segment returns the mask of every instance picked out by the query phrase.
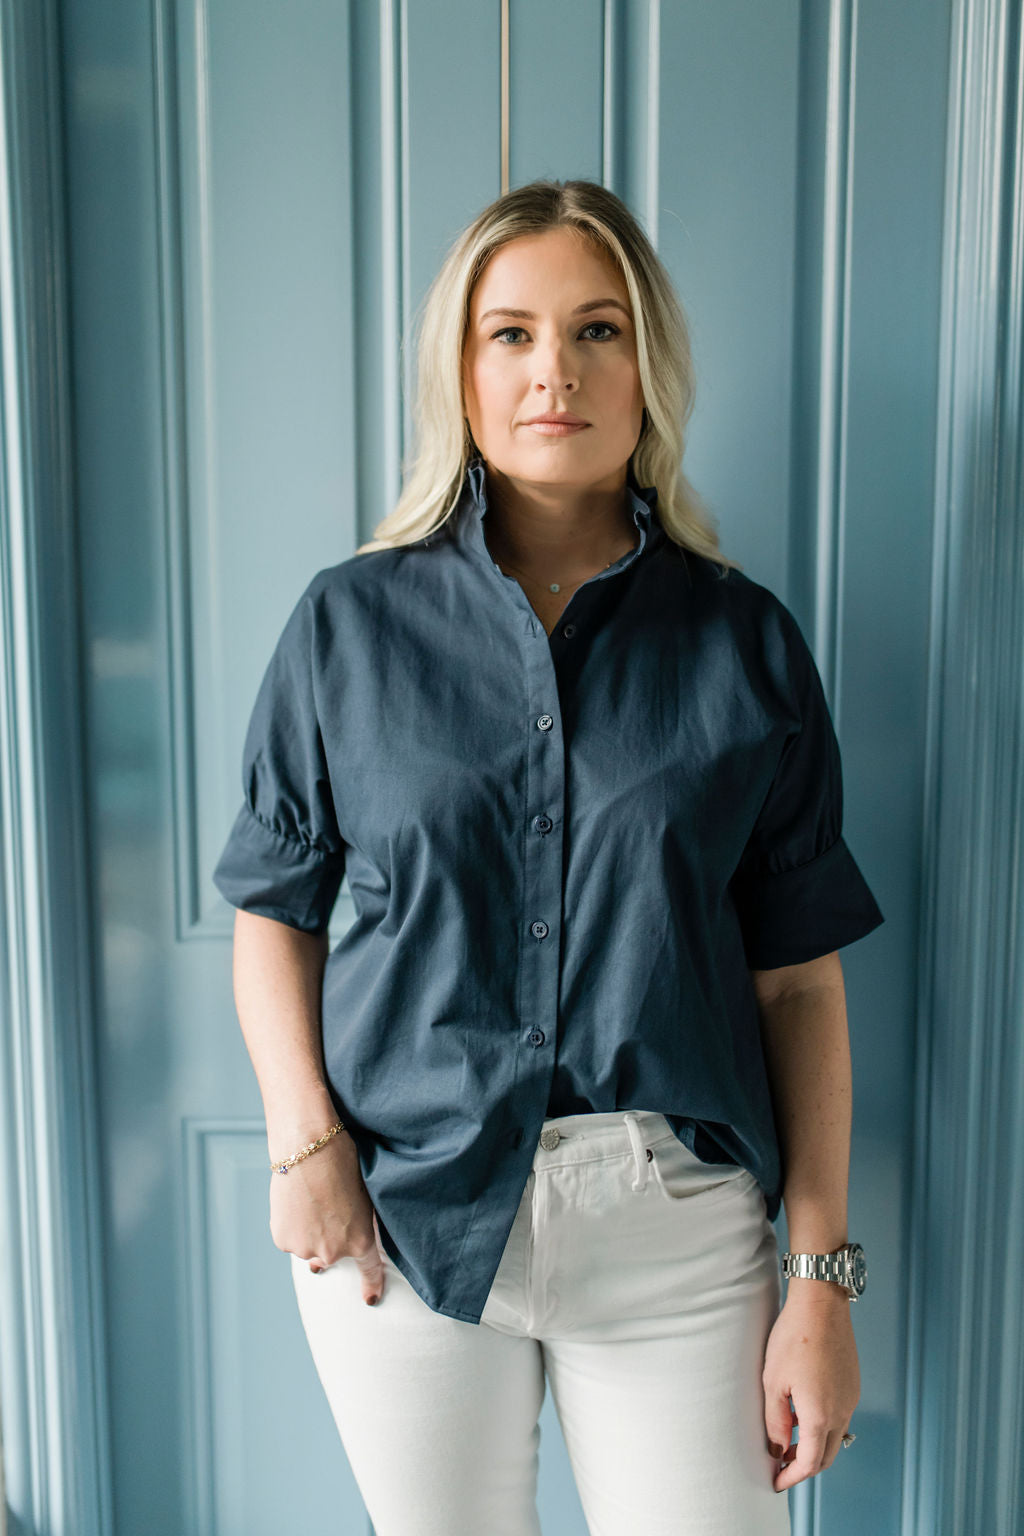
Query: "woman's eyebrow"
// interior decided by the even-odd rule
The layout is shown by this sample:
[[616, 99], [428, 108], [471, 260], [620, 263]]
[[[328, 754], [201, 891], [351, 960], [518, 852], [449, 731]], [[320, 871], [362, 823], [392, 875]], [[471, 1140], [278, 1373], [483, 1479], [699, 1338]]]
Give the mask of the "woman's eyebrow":
[[[573, 316], [587, 313], [605, 307], [614, 307], [620, 310], [627, 318], [631, 318], [629, 309], [618, 300], [614, 298], [603, 298], [582, 304], [572, 311]], [[538, 318], [533, 312], [511, 308], [492, 308], [480, 315], [478, 324], [492, 316], [506, 316], [530, 320]]]

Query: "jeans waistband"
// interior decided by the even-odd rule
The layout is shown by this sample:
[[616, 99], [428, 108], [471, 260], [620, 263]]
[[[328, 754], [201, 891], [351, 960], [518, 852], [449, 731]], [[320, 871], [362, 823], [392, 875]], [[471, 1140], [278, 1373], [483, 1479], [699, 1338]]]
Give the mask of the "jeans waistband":
[[647, 1149], [677, 1136], [664, 1114], [652, 1111], [616, 1111], [587, 1113], [545, 1118], [533, 1159], [533, 1168], [538, 1170], [555, 1165], [588, 1161], [629, 1151], [633, 1151], [636, 1167], [635, 1188], [642, 1188], [648, 1178], [649, 1159]]

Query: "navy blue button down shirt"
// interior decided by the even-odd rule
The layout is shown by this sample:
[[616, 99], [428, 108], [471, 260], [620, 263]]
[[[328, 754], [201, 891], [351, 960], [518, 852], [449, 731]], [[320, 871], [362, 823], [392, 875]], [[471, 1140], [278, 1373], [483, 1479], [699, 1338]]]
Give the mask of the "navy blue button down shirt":
[[574, 592], [550, 638], [518, 583], [498, 570], [485, 541], [486, 469], [479, 456], [469, 464], [457, 509], [444, 527], [414, 545], [359, 554], [316, 573], [291, 611], [256, 698], [243, 751], [244, 799], [212, 878], [229, 903], [313, 934], [324, 930], [346, 874], [356, 916], [325, 961], [321, 1021], [328, 1086], [357, 1150], [385, 1250], [432, 1310], [478, 1323], [548, 1115], [633, 1109], [660, 1111], [697, 1157], [741, 1163], [759, 1179], [771, 1221], [780, 1211], [782, 1170], [750, 969], [803, 963], [861, 938], [884, 919], [842, 836], [841, 758], [816, 665], [792, 613], [766, 587], [678, 547], [660, 524], [655, 491], [627, 483], [639, 543]]

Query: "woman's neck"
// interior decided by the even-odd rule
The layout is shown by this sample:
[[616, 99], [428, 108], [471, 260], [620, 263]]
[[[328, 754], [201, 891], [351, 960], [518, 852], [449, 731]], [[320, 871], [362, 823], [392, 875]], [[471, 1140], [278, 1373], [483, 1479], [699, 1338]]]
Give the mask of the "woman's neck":
[[610, 491], [593, 489], [567, 496], [552, 486], [550, 494], [526, 498], [509, 485], [495, 484], [488, 474], [487, 513], [484, 522], [486, 543], [496, 562], [542, 581], [572, 582], [594, 573], [621, 558], [637, 541], [637, 531], [626, 486]]

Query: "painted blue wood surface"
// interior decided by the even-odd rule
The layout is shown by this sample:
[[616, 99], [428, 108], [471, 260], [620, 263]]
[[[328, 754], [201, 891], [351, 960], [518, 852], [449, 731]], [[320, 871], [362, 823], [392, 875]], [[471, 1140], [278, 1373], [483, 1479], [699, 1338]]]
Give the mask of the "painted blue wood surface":
[[[26, 378], [32, 336], [53, 325], [54, 374], [71, 402], [76, 646], [84, 776], [82, 941], [90, 946], [91, 1066], [77, 1100], [97, 1164], [66, 1163], [85, 1191], [72, 1245], [102, 1255], [67, 1342], [10, 1264], [3, 1271], [3, 1323], [30, 1341], [3, 1377], [8, 1496], [18, 1532], [69, 1531], [263, 1536], [313, 1528], [367, 1534], [369, 1525], [300, 1333], [283, 1256], [269, 1242], [260, 1101], [230, 997], [230, 913], [208, 878], [237, 802], [240, 738], [268, 651], [308, 573], [348, 555], [394, 502], [409, 432], [416, 310], [449, 240], [500, 188], [500, 2], [153, 0], [153, 5], [46, 3], [50, 33], [4, 30], [8, 123], [36, 124], [10, 85], [37, 51], [59, 69], [51, 116], [68, 233], [47, 255], [67, 276], [67, 312], [7, 287], [1, 319], [36, 314], [20, 341]], [[1021, 111], [1013, 92], [1022, 22], [1010, 0], [830, 0], [829, 4], [512, 0], [510, 47], [510, 177], [603, 177], [641, 216], [673, 274], [691, 322], [699, 387], [686, 468], [718, 517], [724, 547], [793, 607], [815, 648], [844, 752], [847, 834], [888, 922], [844, 957], [855, 1076], [849, 1234], [867, 1248], [870, 1288], [854, 1314], [863, 1381], [855, 1447], [791, 1496], [794, 1533], [1013, 1536], [1020, 1510], [1020, 1370], [1024, 1349], [1015, 1251], [1024, 1232], [1019, 971], [1021, 795]], [[95, 1379], [87, 1474], [69, 1473], [33, 1362], [65, 1347]], [[540, 1507], [547, 1536], [586, 1536], [550, 1395], [543, 1406]], [[33, 1079], [7, 1047], [0, 1055], [0, 1099], [25, 1109]], [[10, 413], [2, 445], [4, 550], [17, 549]], [[4, 1196], [5, 1231], [43, 1224], [22, 1183]], [[11, 1041], [34, 1039], [29, 1005], [13, 1010]], [[5, 619], [6, 646], [31, 657], [30, 632]], [[4, 152], [17, 170], [31, 158], [15, 137]], [[23, 514], [47, 530], [45, 498]]]

